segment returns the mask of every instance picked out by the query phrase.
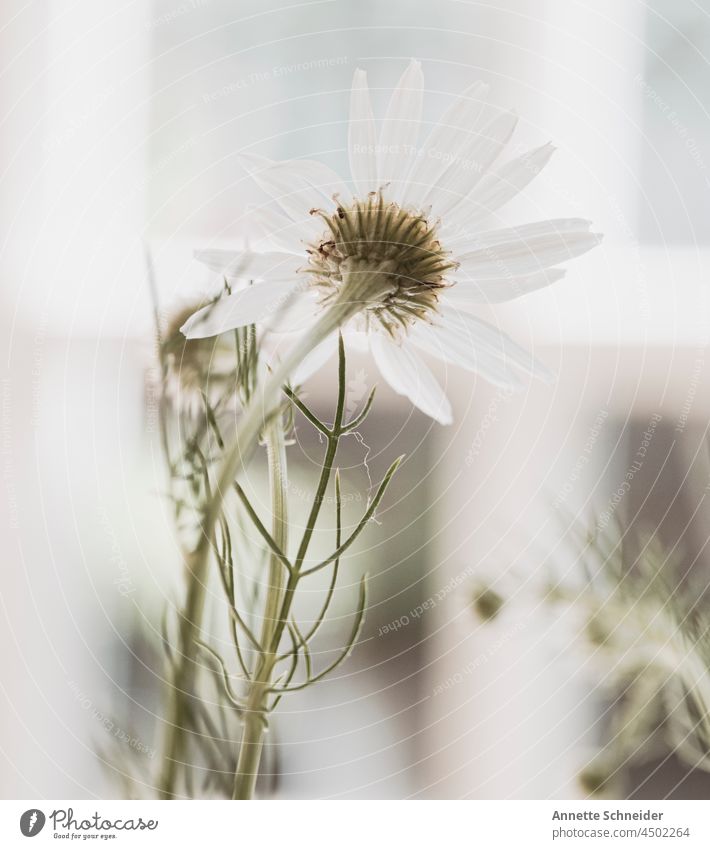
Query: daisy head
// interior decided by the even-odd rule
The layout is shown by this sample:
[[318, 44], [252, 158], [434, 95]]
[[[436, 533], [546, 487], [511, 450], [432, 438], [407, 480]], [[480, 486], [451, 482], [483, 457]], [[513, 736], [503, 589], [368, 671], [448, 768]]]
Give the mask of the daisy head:
[[189, 303], [176, 308], [169, 316], [162, 341], [161, 358], [165, 364], [172, 396], [181, 391], [190, 394], [206, 389], [214, 365], [215, 355], [223, 345], [220, 337], [187, 339], [179, 330], [197, 309], [196, 305]]
[[[450, 404], [421, 356], [422, 352], [478, 373], [495, 384], [509, 389], [521, 386], [520, 371], [546, 377], [547, 371], [503, 333], [475, 316], [477, 306], [514, 299], [559, 280], [564, 274], [559, 264], [585, 252], [600, 241], [586, 220], [575, 218], [546, 220], [517, 227], [502, 227], [498, 215], [502, 207], [528, 185], [548, 161], [554, 149], [548, 144], [506, 161], [504, 155], [518, 119], [489, 105], [486, 86], [476, 82], [455, 99], [426, 137], [420, 140], [423, 88], [421, 64], [412, 61], [398, 82], [379, 130], [376, 125], [364, 71], [356, 71], [352, 87], [347, 145], [351, 180], [343, 181], [325, 164], [307, 160], [276, 162], [252, 154], [241, 156], [245, 166], [270, 200], [257, 212], [269, 249], [261, 251], [205, 251], [196, 256], [224, 276], [254, 280], [254, 285], [219, 300], [210, 311], [197, 311], [181, 328], [189, 338], [206, 337], [292, 309], [310, 315], [336, 309], [345, 333], [370, 349], [383, 376], [394, 389], [441, 423], [451, 421]], [[325, 350], [335, 346], [332, 339], [320, 343]]]
[[435, 225], [422, 213], [407, 209], [387, 199], [382, 191], [368, 193], [364, 200], [354, 199], [350, 204], [338, 204], [333, 212], [320, 209], [313, 211], [326, 227], [321, 237], [306, 246], [308, 261], [302, 271], [318, 295], [320, 306], [327, 306], [342, 299], [344, 294], [361, 306], [354, 323], [366, 331], [379, 330], [399, 341], [417, 321], [428, 320], [436, 312], [441, 289], [449, 285], [446, 275], [458, 266], [439, 241]]
[[212, 404], [224, 405], [225, 398], [247, 402], [250, 388], [255, 383], [258, 358], [254, 327], [238, 330], [233, 333], [190, 339], [185, 337], [180, 329], [184, 324], [202, 305], [186, 303], [176, 308], [168, 317], [161, 343], [160, 358], [165, 368], [166, 388], [169, 397], [178, 408], [190, 414], [203, 410], [205, 397]]

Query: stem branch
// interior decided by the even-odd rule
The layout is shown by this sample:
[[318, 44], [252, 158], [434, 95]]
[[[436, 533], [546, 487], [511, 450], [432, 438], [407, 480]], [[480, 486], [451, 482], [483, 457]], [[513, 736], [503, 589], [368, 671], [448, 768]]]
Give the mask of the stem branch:
[[260, 643], [267, 650], [261, 653], [253, 680], [250, 684], [243, 727], [243, 732], [234, 780], [233, 799], [244, 800], [253, 798], [256, 784], [266, 728], [266, 709], [274, 662], [273, 652], [269, 650], [276, 625], [282, 593], [284, 564], [282, 552], [286, 551], [288, 526], [286, 493], [287, 489], [287, 467], [283, 413], [279, 414], [267, 428], [265, 435], [267, 451], [271, 499], [273, 549], [270, 555], [267, 594]]

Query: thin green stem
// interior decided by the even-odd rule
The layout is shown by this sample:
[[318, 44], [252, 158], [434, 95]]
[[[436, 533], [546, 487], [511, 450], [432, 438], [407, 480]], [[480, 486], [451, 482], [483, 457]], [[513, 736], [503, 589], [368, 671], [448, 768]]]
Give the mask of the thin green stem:
[[281, 550], [273, 537], [264, 526], [256, 512], [249, 501], [242, 487], [235, 481], [234, 487], [248, 515], [255, 527], [269, 547], [273, 555], [279, 559], [289, 573], [292, 567], [286, 556]]
[[[304, 639], [308, 642], [314, 637], [324, 620], [330, 606], [334, 593], [339, 571], [340, 559], [339, 557], [334, 560], [334, 565], [327, 593], [319, 614], [311, 628], [306, 635]], [[335, 476], [336, 533], [335, 545], [336, 543], [336, 550], [340, 547], [342, 540], [342, 506], [339, 469], [336, 469]]]
[[[318, 427], [327, 437], [327, 447], [319, 481], [304, 532], [293, 564], [288, 571], [288, 579], [283, 595], [271, 592], [267, 601], [267, 613], [264, 624], [271, 622], [270, 642], [265, 642], [265, 636], [262, 632], [262, 642], [269, 647], [259, 665], [250, 689], [233, 795], [234, 799], [252, 799], [260, 758], [266, 724], [267, 699], [272, 692], [271, 679], [283, 633], [289, 621], [290, 612], [299, 578], [299, 573], [306, 556], [328, 485], [337, 451], [344, 414], [346, 385], [344, 344], [340, 335], [339, 342], [338, 398], [332, 431]], [[294, 623], [297, 638], [295, 652], [302, 646], [307, 658], [307, 665], [310, 678], [310, 659], [307, 645]], [[284, 547], [274, 533], [274, 541], [279, 553], [283, 553]], [[278, 554], [272, 553], [273, 560], [281, 565]], [[277, 602], [276, 607], [270, 606], [273, 601]]]
[[[207, 502], [202, 519], [200, 540], [188, 559], [187, 594], [185, 605], [180, 615], [179, 648], [174, 675], [173, 698], [164, 751], [164, 760], [159, 793], [161, 798], [174, 798], [179, 765], [185, 749], [185, 722], [189, 715], [196, 677], [196, 660], [205, 600], [205, 590], [217, 524], [222, 513], [224, 500], [240, 469], [254, 450], [260, 434], [274, 414], [282, 388], [297, 365], [319, 344], [359, 312], [375, 297], [378, 281], [384, 287], [389, 285], [386, 270], [365, 269], [348, 261], [343, 265], [344, 281], [339, 297], [292, 349], [273, 371], [260, 392], [251, 393], [234, 440], [224, 454], [217, 482]], [[269, 663], [274, 663], [283, 630], [288, 619], [295, 589], [329, 478], [341, 432], [344, 407], [344, 361], [340, 340], [340, 378], [338, 408], [318, 492], [298, 554], [283, 595], [280, 613], [272, 637]], [[245, 734], [247, 740], [256, 739], [259, 733], [255, 725], [264, 723], [261, 708], [266, 695], [253, 686], [246, 714]], [[260, 756], [257, 750], [254, 755], [246, 756], [245, 770], [251, 774]], [[260, 676], [256, 669], [253, 683], [258, 683]], [[257, 341], [252, 337], [249, 341], [255, 346]], [[250, 712], [250, 706], [258, 709]]]
[[[307, 663], [307, 679], [300, 684], [290, 686], [286, 685], [276, 688], [272, 688], [272, 693], [281, 695], [288, 693], [297, 692], [321, 680], [343, 663], [350, 655], [359, 637], [363, 625], [367, 603], [367, 575], [363, 575], [360, 584], [360, 588], [358, 608], [355, 617], [352, 631], [343, 651], [330, 665], [314, 676], [310, 675], [310, 659]], [[297, 631], [298, 636], [303, 639]]]
[[334, 552], [327, 558], [304, 572], [300, 573], [300, 577], [305, 577], [314, 573], [324, 568], [337, 559], [348, 549], [360, 534], [372, 516], [379, 505], [392, 478], [403, 459], [405, 455], [402, 455], [391, 465], [381, 483], [376, 494], [355, 529], [345, 542], [338, 546]]
[[[288, 541], [286, 440], [284, 431], [283, 414], [279, 413], [265, 431], [268, 461], [271, 501], [273, 547], [270, 556], [267, 593], [260, 642], [262, 647], [270, 647], [276, 626], [283, 588], [283, 573], [290, 574], [290, 566], [283, 553], [287, 548]], [[233, 799], [249, 799], [253, 797], [260, 764], [266, 721], [267, 701], [274, 664], [273, 653], [267, 649], [261, 651], [253, 680], [249, 685], [242, 737], [234, 780]]]
[[367, 417], [370, 411], [375, 396], [376, 388], [374, 385], [370, 392], [367, 400], [360, 414], [359, 414], [351, 421], [346, 424], [343, 428], [342, 433], [345, 434], [349, 433], [356, 429]]
[[340, 334], [339, 343], [338, 395], [335, 417], [332, 429], [327, 434], [327, 447], [318, 484], [304, 532], [284, 594], [280, 615], [274, 634], [271, 650], [276, 656], [284, 629], [288, 621], [295, 592], [301, 576], [301, 571], [317, 521], [327, 488], [338, 448], [344, 412], [346, 383], [345, 374], [345, 359], [343, 339]]
[[188, 557], [187, 567], [188, 573], [188, 592], [184, 608], [179, 615], [179, 636], [180, 652], [176, 659], [173, 698], [170, 709], [165, 745], [165, 751], [160, 786], [160, 798], [165, 799], [175, 798], [178, 771], [183, 762], [185, 751], [186, 734], [197, 669], [197, 640], [204, 604], [206, 589], [206, 576], [209, 560], [205, 558], [196, 558], [194, 554]]
[[[345, 361], [342, 337], [339, 342], [339, 388], [335, 419], [332, 431], [326, 433], [328, 443], [319, 481], [306, 525], [293, 566], [288, 573], [288, 580], [280, 602], [280, 610], [275, 611], [268, 650], [259, 663], [248, 697], [233, 796], [234, 799], [252, 799], [258, 770], [266, 725], [267, 700], [272, 691], [271, 679], [284, 629], [287, 625], [301, 567], [305, 558], [325, 495], [337, 450], [345, 403]], [[271, 603], [277, 594], [270, 593], [271, 598], [267, 600], [267, 610], [272, 610]], [[281, 552], [285, 549], [275, 536], [275, 542]], [[297, 643], [293, 649], [297, 655], [298, 647]], [[273, 560], [280, 562], [274, 553]], [[265, 625], [270, 621], [267, 614]]]
[[260, 393], [255, 393], [243, 415], [234, 441], [227, 450], [221, 466], [218, 482], [206, 507], [202, 522], [202, 534], [197, 546], [188, 559], [187, 594], [184, 607], [180, 614], [179, 645], [173, 684], [173, 701], [170, 707], [159, 792], [160, 799], [175, 798], [178, 769], [184, 757], [186, 725], [196, 677], [196, 658], [204, 608], [206, 583], [216, 526], [222, 513], [224, 499], [231, 488], [239, 470], [254, 450], [263, 427], [273, 415], [283, 386], [294, 369], [314, 348], [358, 311], [358, 301], [351, 301], [336, 303], [326, 312], [274, 370]]
[[297, 396], [288, 386], [284, 386], [284, 392], [289, 399], [312, 425], [318, 430], [326, 436], [330, 436], [330, 432], [328, 429]]
[[[270, 588], [264, 625], [272, 624], [267, 652], [262, 656], [250, 688], [246, 709], [233, 795], [234, 799], [243, 800], [252, 798], [257, 777], [265, 730], [268, 699], [272, 692], [271, 677], [278, 658], [278, 651], [284, 629], [288, 624], [291, 606], [299, 578], [299, 572], [306, 555], [324, 498], [337, 450], [345, 403], [345, 362], [342, 336], [339, 345], [339, 389], [335, 420], [332, 431], [326, 431], [319, 427], [326, 435], [328, 443], [319, 481], [306, 525], [293, 566], [288, 572], [288, 579], [282, 598], [280, 586], [278, 595]], [[294, 657], [297, 657], [299, 643], [303, 645], [303, 639], [296, 628], [297, 639], [294, 645]], [[274, 541], [280, 552], [284, 552], [284, 547], [274, 533]], [[280, 564], [278, 556], [272, 552], [272, 560]]]

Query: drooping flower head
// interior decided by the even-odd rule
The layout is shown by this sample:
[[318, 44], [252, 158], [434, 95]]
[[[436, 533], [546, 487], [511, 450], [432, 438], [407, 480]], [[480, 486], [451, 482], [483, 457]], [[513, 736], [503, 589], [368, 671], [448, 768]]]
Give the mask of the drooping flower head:
[[[204, 306], [187, 303], [178, 307], [169, 315], [162, 338], [160, 356], [165, 369], [165, 390], [175, 407], [189, 413], [195, 413], [204, 410], [205, 401], [223, 406], [226, 398], [232, 403], [246, 404], [251, 389], [256, 382], [259, 363], [255, 333], [253, 328], [245, 328], [234, 333], [217, 335], [213, 337], [187, 338], [179, 331], [192, 314]], [[212, 303], [205, 308], [211, 309]]]
[[[519, 387], [518, 369], [543, 378], [548, 373], [506, 335], [472, 315], [477, 306], [511, 300], [559, 280], [565, 272], [555, 266], [590, 249], [601, 240], [583, 219], [558, 219], [502, 229], [495, 215], [505, 204], [526, 187], [548, 161], [553, 149], [549, 144], [498, 165], [518, 120], [513, 113], [497, 111], [487, 103], [487, 86], [477, 82], [456, 99], [420, 146], [418, 142], [421, 121], [423, 80], [420, 64], [412, 61], [398, 83], [378, 135], [364, 72], [356, 71], [352, 89], [348, 144], [352, 186], [347, 186], [327, 165], [306, 159], [276, 162], [252, 154], [241, 159], [272, 202], [258, 213], [271, 243], [279, 251], [199, 251], [197, 257], [223, 276], [255, 280], [256, 284], [220, 300], [211, 311], [196, 312], [182, 328], [189, 338], [210, 336], [282, 312], [285, 305], [310, 314], [343, 305], [346, 337], [369, 348], [386, 382], [442, 424], [451, 422], [451, 407], [440, 385], [421, 357], [422, 352], [476, 372], [503, 388]], [[331, 337], [313, 357], [325, 358], [335, 344]]]

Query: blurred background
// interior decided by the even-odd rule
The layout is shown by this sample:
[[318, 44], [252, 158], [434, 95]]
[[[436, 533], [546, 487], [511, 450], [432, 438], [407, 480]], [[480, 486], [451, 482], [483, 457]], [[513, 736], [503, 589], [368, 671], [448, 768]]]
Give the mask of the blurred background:
[[[181, 567], [161, 489], [166, 485], [155, 432], [153, 330], [145, 254], [151, 255], [161, 302], [166, 308], [204, 294], [211, 281], [191, 258], [194, 247], [238, 245], [247, 233], [248, 208], [261, 197], [236, 160], [239, 152], [320, 159], [347, 174], [345, 143], [350, 80], [356, 68], [366, 69], [380, 119], [392, 87], [411, 56], [422, 60], [425, 76], [424, 122], [434, 121], [460, 90], [479, 78], [490, 84], [492, 101], [520, 112], [514, 151], [553, 141], [558, 149], [547, 169], [506, 212], [512, 222], [570, 215], [590, 218], [605, 237], [602, 247], [572, 264], [564, 283], [486, 313], [559, 374], [554, 385], [531, 384], [512, 398], [454, 367], [439, 372], [455, 407], [455, 425], [435, 426], [383, 387], [361, 443], [348, 442], [343, 457], [348, 492], [366, 498], [369, 472], [376, 481], [398, 453], [409, 457], [352, 568], [351, 591], [364, 568], [374, 577], [366, 631], [353, 659], [330, 681], [283, 702], [269, 739], [278, 796], [345, 798], [542, 798], [583, 796], [576, 777], [603, 735], [602, 708], [584, 661], [571, 647], [574, 626], [543, 614], [526, 588], [546, 560], [570, 571], [576, 560], [559, 541], [569, 517], [608, 510], [658, 528], [700, 576], [708, 569], [707, 428], [710, 412], [708, 263], [710, 258], [710, 14], [693, 0], [629, 2], [423, 0], [279, 2], [200, 0], [7, 2], [0, 13], [0, 317], [2, 352], [0, 795], [11, 798], [120, 797], [122, 785], [96, 752], [118, 716], [140, 741], [140, 757], [156, 758], [161, 725], [159, 656], [149, 638], [166, 606], [180, 598]], [[624, 774], [624, 794], [707, 796], [707, 776], [668, 759]], [[483, 626], [470, 604], [480, 575], [514, 595], [496, 622]], [[306, 487], [319, 442], [303, 431], [293, 476]], [[324, 370], [307, 389], [326, 411], [332, 377]], [[643, 459], [628, 493], [614, 497], [645, 440]], [[353, 364], [363, 383], [377, 380], [367, 358]]]

